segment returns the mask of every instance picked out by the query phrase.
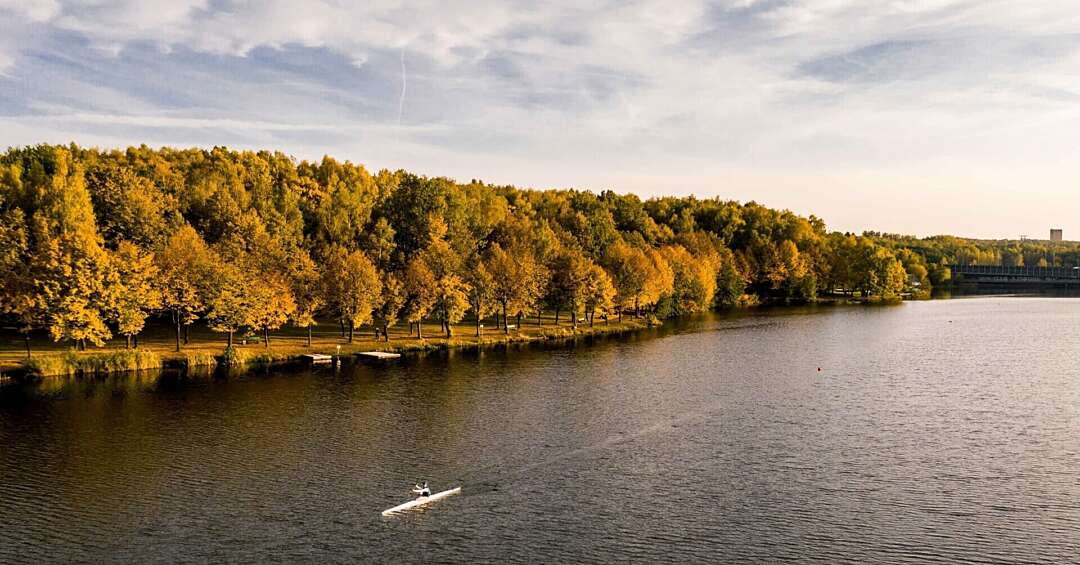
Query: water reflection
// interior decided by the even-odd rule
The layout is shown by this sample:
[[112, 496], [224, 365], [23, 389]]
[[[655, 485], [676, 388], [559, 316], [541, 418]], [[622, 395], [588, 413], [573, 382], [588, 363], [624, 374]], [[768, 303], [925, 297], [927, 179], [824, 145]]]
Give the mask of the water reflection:
[[[827, 306], [762, 310], [686, 320], [632, 336], [498, 350], [444, 352], [388, 364], [277, 368], [221, 378], [195, 379], [172, 374], [59, 380], [1, 389], [0, 393], [0, 561], [197, 561], [698, 562], [799, 560], [820, 562], [1069, 561], [1076, 555], [1080, 507], [1075, 469], [1080, 467], [1080, 372], [1071, 353], [1080, 347], [1080, 301], [1071, 299], [981, 298], [874, 308]], [[420, 478], [438, 488], [462, 485], [464, 493], [419, 512], [384, 519], [378, 512], [408, 499], [408, 488]]]

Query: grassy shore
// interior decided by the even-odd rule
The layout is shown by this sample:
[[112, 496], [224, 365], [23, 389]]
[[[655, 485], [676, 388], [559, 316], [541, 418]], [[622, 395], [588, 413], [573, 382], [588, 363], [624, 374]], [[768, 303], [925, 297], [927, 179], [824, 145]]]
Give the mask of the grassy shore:
[[[453, 327], [453, 337], [446, 338], [438, 324], [423, 324], [424, 339], [418, 339], [404, 324], [390, 328], [390, 341], [375, 338], [370, 327], [355, 334], [352, 344], [341, 335], [340, 327], [335, 323], [325, 322], [313, 328], [311, 347], [307, 345], [306, 329], [288, 327], [272, 333], [268, 346], [257, 336], [246, 340], [241, 337], [235, 340], [237, 356], [241, 362], [257, 363], [294, 360], [311, 353], [350, 355], [362, 351], [404, 352], [458, 348], [490, 347], [508, 343], [517, 343], [626, 332], [648, 327], [647, 320], [625, 317], [623, 323], [613, 319], [606, 323], [599, 320], [591, 327], [586, 323], [579, 323], [576, 331], [564, 315], [557, 326], [553, 314], [546, 314], [539, 325], [536, 316], [522, 320], [521, 326], [506, 333], [491, 320], [485, 320], [481, 336], [477, 337], [474, 323], [468, 320]], [[0, 334], [0, 374], [19, 375], [29, 372], [41, 375], [64, 375], [77, 372], [101, 373], [151, 368], [155, 365], [167, 367], [203, 366], [221, 362], [226, 346], [226, 336], [196, 325], [189, 329], [189, 342], [176, 352], [174, 332], [169, 325], [153, 323], [140, 335], [138, 354], [125, 351], [123, 339], [116, 339], [99, 348], [91, 348], [86, 352], [73, 352], [68, 344], [54, 343], [44, 335], [34, 335], [32, 339], [32, 360], [27, 366], [25, 347], [21, 334], [8, 330]]]

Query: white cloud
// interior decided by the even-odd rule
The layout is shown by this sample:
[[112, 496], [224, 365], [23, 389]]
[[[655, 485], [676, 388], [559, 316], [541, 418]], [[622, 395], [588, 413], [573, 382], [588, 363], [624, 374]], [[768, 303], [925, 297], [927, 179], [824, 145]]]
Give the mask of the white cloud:
[[[844, 187], [819, 215], [856, 218], [854, 183], [835, 183], [837, 173], [891, 190], [908, 178], [915, 184], [933, 176], [935, 187], [955, 183], [963, 197], [1003, 190], [999, 181], [1027, 170], [1065, 191], [1069, 181], [1044, 172], [1063, 172], [1080, 145], [1075, 108], [1080, 89], [1080, 12], [1071, 0], [913, 0], [669, 1], [655, 0], [540, 3], [481, 0], [466, 2], [210, 1], [0, 1], [0, 25], [15, 31], [0, 36], [0, 95], [9, 96], [2, 143], [34, 142], [31, 124], [77, 135], [103, 136], [140, 144], [143, 136], [211, 144], [224, 132], [298, 153], [357, 152], [353, 158], [438, 173], [456, 173], [524, 184], [594, 184], [660, 192], [684, 190], [733, 192], [732, 179], [772, 196], [774, 205], [802, 205], [799, 193], [762, 189], [772, 181], [787, 187], [818, 182]], [[402, 128], [397, 127], [401, 51], [408, 62], [408, 91]]]

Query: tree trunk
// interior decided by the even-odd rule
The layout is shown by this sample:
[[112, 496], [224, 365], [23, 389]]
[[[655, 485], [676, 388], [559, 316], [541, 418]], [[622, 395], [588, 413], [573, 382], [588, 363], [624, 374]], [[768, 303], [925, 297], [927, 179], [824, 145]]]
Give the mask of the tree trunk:
[[173, 315], [174, 321], [176, 325], [176, 350], [178, 353], [181, 349], [180, 334], [181, 336], [181, 322], [178, 313], [174, 312]]
[[339, 318], [339, 321], [341, 333], [341, 337], [344, 338], [346, 337], [346, 332], [345, 323], [344, 319]]
[[640, 307], [639, 298], [635, 296], [635, 318], [640, 318]]
[[308, 324], [307, 327], [307, 345], [310, 349], [311, 346], [312, 336], [312, 328], [310, 324]]
[[264, 327], [263, 329], [264, 339], [264, 348], [268, 349], [269, 345], [269, 337], [268, 328]]
[[595, 311], [591, 311], [593, 312], [587, 313], [587, 316], [590, 328], [594, 327], [594, 323]]
[[521, 325], [522, 315], [520, 311], [519, 311], [517, 315], [517, 330], [521, 332]]
[[538, 310], [537, 315], [537, 323], [538, 327], [542, 327], [542, 310]]
[[31, 359], [31, 352], [30, 335], [29, 331], [24, 332], [24, 337], [25, 345], [26, 349], [27, 359]]
[[184, 334], [184, 345], [188, 345], [189, 343], [189, 332], [190, 326], [186, 324], [183, 328]]
[[389, 342], [388, 325], [389, 324], [384, 324], [383, 327], [383, 333], [384, 341], [388, 343]]
[[480, 311], [479, 306], [476, 311], [477, 313], [475, 323], [475, 327], [476, 337], [479, 338], [481, 337], [481, 318], [479, 314]]
[[422, 340], [423, 339], [422, 334], [422, 318], [421, 320], [417, 322], [417, 333], [418, 339]]
[[622, 306], [619, 306], [618, 311], [619, 311], [618, 316], [619, 314], [619, 322], [622, 323], [623, 321], [623, 310]]
[[576, 303], [572, 301], [570, 305], [571, 311], [570, 309], [570, 313], [572, 320], [572, 329], [576, 331], [578, 322]]
[[350, 320], [349, 324], [348, 325], [348, 343], [353, 343], [354, 332], [355, 326], [354, 322]]
[[233, 331], [229, 330], [231, 331], [228, 331], [228, 336], [227, 343], [229, 348], [232, 348], [233, 344]]
[[504, 301], [502, 304], [502, 313], [503, 323], [504, 335], [508, 335], [509, 331], [507, 321], [507, 306]]
[[139, 334], [134, 334], [133, 336], [133, 340], [134, 348], [137, 349], [139, 348]]
[[127, 334], [125, 334], [126, 341], [126, 345], [125, 348], [127, 349], [131, 349], [131, 336]]
[[555, 308], [555, 325], [557, 326], [559, 325], [560, 317], [560, 309], [557, 305]]
[[451, 324], [447, 321], [445, 322], [446, 338], [449, 339], [452, 337], [452, 333]]

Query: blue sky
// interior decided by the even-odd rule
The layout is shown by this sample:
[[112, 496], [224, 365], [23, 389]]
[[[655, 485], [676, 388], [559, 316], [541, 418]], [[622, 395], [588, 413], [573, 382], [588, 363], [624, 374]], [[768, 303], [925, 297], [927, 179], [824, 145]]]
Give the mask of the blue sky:
[[136, 144], [280, 149], [303, 159], [329, 154], [368, 165], [541, 188], [556, 187], [748, 199], [823, 217], [833, 229], [995, 237], [1040, 236], [1053, 225], [1080, 239], [1080, 6], [1065, 0], [765, 0], [598, 2], [330, 2], [193, 0], [123, 1], [0, 0], [0, 146], [69, 141], [106, 147]]

